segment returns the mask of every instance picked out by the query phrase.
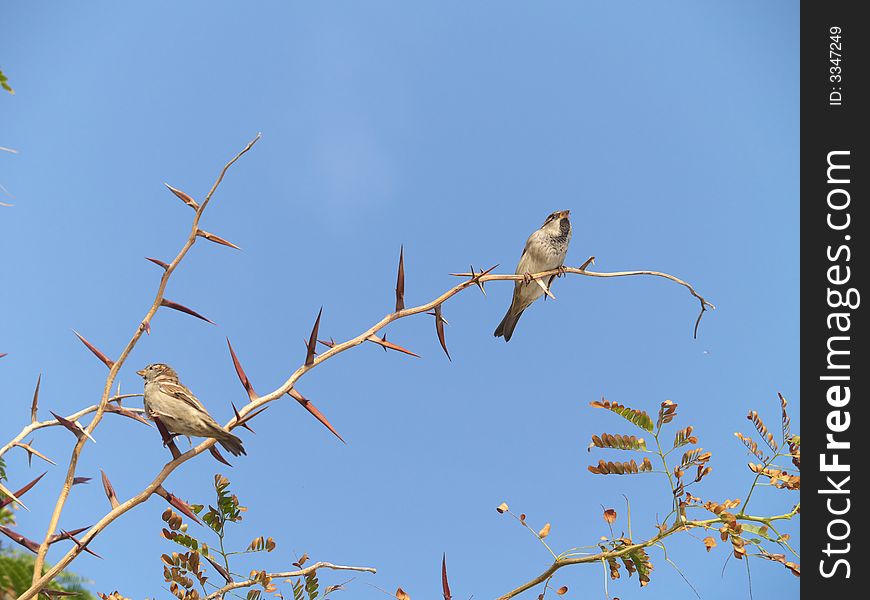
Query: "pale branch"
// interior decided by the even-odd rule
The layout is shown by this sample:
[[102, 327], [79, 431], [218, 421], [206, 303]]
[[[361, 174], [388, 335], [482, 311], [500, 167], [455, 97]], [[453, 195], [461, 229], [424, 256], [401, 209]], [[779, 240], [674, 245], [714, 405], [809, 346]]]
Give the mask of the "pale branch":
[[[360, 334], [344, 342], [331, 344], [326, 351], [307, 358], [289, 377], [285, 382], [268, 394], [257, 396], [250, 390], [251, 401], [240, 409], [237, 415], [225, 425], [230, 430], [247, 416], [265, 405], [295, 392], [294, 386], [305, 374], [336, 355], [371, 340], [382, 329], [400, 319], [432, 311], [439, 312], [442, 304], [470, 286], [480, 286], [487, 281], [520, 281], [528, 278], [525, 274], [494, 274], [487, 271], [457, 275], [470, 277], [427, 303], [390, 313]], [[160, 306], [168, 278], [201, 233], [198, 227], [199, 218], [228, 168], [257, 142], [259, 135], [225, 166], [215, 184], [196, 212], [190, 236], [176, 258], [169, 264], [156, 262], [165, 269], [155, 300], [134, 335], [117, 360], [112, 363], [101, 402], [96, 409], [96, 415], [86, 430], [90, 432], [95, 428], [105, 409], [109, 391], [119, 370]], [[149, 484], [139, 493], [110, 510], [80, 538], [82, 546], [86, 545], [116, 519], [138, 505], [146, 501], [179, 466], [215, 445], [215, 439], [207, 439], [167, 463]], [[565, 267], [532, 274], [531, 279], [549, 278], [567, 273], [595, 277], [617, 277], [647, 275], [665, 278], [685, 287], [701, 302], [702, 312], [714, 306], [696, 292], [690, 284], [670, 274], [654, 271], [630, 271], [607, 273], [587, 271], [591, 258], [579, 268]], [[83, 550], [76, 544], [40, 577], [35, 576], [39, 571], [35, 569], [33, 584], [18, 600], [28, 600], [72, 562]], [[77, 459], [86, 438], [82, 435], [74, 449], [67, 478], [47, 533], [46, 541], [54, 533], [62, 507], [69, 493]], [[38, 558], [42, 567], [47, 546], [43, 541]]]
[[[23, 428], [21, 432], [0, 449], [0, 456], [2, 456], [12, 448], [16, 446], [24, 448], [27, 444], [22, 444], [21, 441], [35, 431], [43, 428], [62, 425], [56, 418], [44, 421], [34, 421]], [[74, 422], [83, 416], [98, 411], [99, 405], [92, 405], [65, 417], [68, 420]], [[143, 397], [142, 393], [133, 393], [129, 394], [121, 394], [109, 398], [108, 402], [114, 402], [133, 397]], [[138, 414], [144, 413], [143, 409], [131, 407], [123, 407]]]
[[[225, 425], [229, 430], [247, 415], [293, 391], [298, 380], [308, 372], [338, 354], [366, 342], [379, 331], [394, 321], [414, 315], [428, 313], [468, 287], [488, 281], [519, 281], [524, 279], [524, 275], [500, 274], [482, 274], [477, 273], [427, 303], [388, 314], [364, 332], [342, 343], [335, 343], [325, 351], [313, 357], [309, 364], [301, 364], [283, 384], [271, 392], [262, 396], [253, 396], [250, 402], [239, 410], [239, 417], [234, 417]], [[212, 439], [207, 439], [166, 464], [151, 483], [138, 494], [112, 510], [96, 523], [81, 539], [83, 544], [87, 544], [117, 518], [148, 499], [176, 468], [185, 462], [211, 448], [216, 442]], [[601, 273], [591, 275], [589, 271], [567, 267], [533, 274], [532, 278], [550, 277], [564, 272], [592, 276], [622, 276], [638, 274], [648, 274], [665, 277], [686, 287], [697, 297], [701, 298], [688, 283], [673, 276], [656, 272], [624, 272], [615, 274]], [[66, 567], [82, 550], [75, 545], [47, 571], [19, 600], [31, 599], [37, 591]], [[712, 306], [707, 301], [702, 299], [705, 304]]]
[[145, 316], [138, 325], [135, 332], [122, 351], [117, 359], [107, 364], [110, 370], [106, 379], [101, 399], [91, 421], [84, 431], [85, 435], [80, 436], [72, 451], [66, 476], [57, 500], [43, 541], [38, 550], [34, 564], [32, 589], [21, 598], [30, 598], [40, 590], [46, 581], [45, 576], [41, 576], [50, 542], [57, 528], [65, 504], [73, 484], [79, 457], [89, 436], [99, 424], [105, 411], [117, 375], [144, 332], [150, 328], [150, 322], [162, 304], [166, 287], [172, 274], [200, 236], [199, 223], [203, 213], [227, 171], [239, 158], [251, 149], [261, 136], [259, 134], [224, 166], [215, 182], [203, 201], [195, 211], [189, 235], [175, 258], [166, 266], [162, 275], [153, 301]]
[[[676, 533], [694, 528], [708, 529], [714, 525], [726, 522], [720, 518], [713, 518], [705, 520], [698, 520], [682, 521], [678, 519], [671, 527], [645, 541], [625, 546], [615, 550], [601, 552], [578, 557], [561, 558], [556, 560], [544, 571], [540, 575], [509, 592], [497, 598], [497, 600], [508, 600], [546, 581], [558, 570], [568, 566], [582, 564], [597, 563], [621, 557], [657, 544], [662, 540]], [[797, 514], [799, 509], [799, 505], [788, 513], [767, 517], [762, 517], [742, 514], [734, 515], [737, 520], [741, 520], [765, 523], [781, 520], [789, 520]]]
[[[674, 282], [686, 288], [700, 303], [700, 312], [696, 320], [694, 328], [694, 337], [697, 337], [697, 330], [704, 312], [708, 309], [715, 309], [715, 306], [698, 293], [691, 284], [677, 277], [667, 273], [649, 270], [641, 270], [610, 272], [599, 272], [589, 271], [585, 268], [594, 262], [594, 257], [590, 257], [580, 268], [564, 267], [531, 275], [532, 279], [541, 281], [542, 278], [565, 273], [570, 273], [592, 277], [607, 278], [637, 276], [651, 276], [664, 278]], [[477, 279], [481, 282], [500, 280], [523, 280], [526, 275], [504, 275], [495, 274], [491, 275], [483, 275]], [[473, 277], [474, 273], [458, 273], [451, 275]], [[549, 292], [546, 286], [545, 291]]]
[[[267, 577], [271, 579], [299, 577], [307, 575], [321, 569], [375, 573], [377, 572], [375, 568], [337, 565], [327, 562], [318, 562], [307, 567], [294, 571], [285, 572], [267, 573]], [[238, 589], [252, 587], [259, 584], [259, 580], [253, 579], [242, 581], [229, 583], [208, 595], [204, 600], [212, 600], [223, 597], [227, 592]]]

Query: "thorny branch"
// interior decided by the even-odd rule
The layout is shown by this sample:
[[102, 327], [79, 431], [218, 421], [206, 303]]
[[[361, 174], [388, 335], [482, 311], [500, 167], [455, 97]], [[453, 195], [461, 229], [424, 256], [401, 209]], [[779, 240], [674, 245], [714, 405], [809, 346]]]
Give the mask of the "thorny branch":
[[[541, 574], [511, 591], [501, 596], [496, 600], [508, 600], [542, 583], [551, 577], [555, 572], [564, 567], [572, 565], [605, 562], [609, 559], [615, 559], [654, 545], [675, 533], [695, 528], [709, 529], [714, 526], [722, 524], [723, 520], [718, 517], [704, 520], [691, 520], [683, 521], [679, 519], [668, 529], [643, 542], [622, 547], [617, 550], [602, 552], [579, 557], [560, 558], [555, 561]], [[767, 517], [760, 517], [741, 513], [734, 516], [738, 520], [757, 522], [767, 524], [773, 521], [792, 519], [799, 512], [799, 504], [788, 513]]]
[[[296, 571], [284, 572], [268, 573], [267, 577], [271, 579], [301, 577], [322, 569], [376, 573], [376, 569], [369, 567], [361, 567], [337, 565], [327, 562], [318, 562], [309, 566]], [[208, 595], [205, 600], [212, 600], [223, 597], [227, 592], [238, 589], [250, 587], [259, 584], [259, 580], [249, 579], [242, 581], [229, 583]]]
[[[67, 474], [44, 539], [38, 550], [32, 585], [18, 600], [34, 598], [41, 589], [71, 563], [99, 533], [119, 517], [145, 501], [155, 493], [166, 492], [161, 485], [180, 465], [215, 446], [215, 439], [207, 439], [169, 462], [142, 491], [127, 500], [116, 505], [79, 538], [79, 542], [41, 575], [48, 546], [55, 534], [61, 513], [73, 483], [78, 458], [89, 436], [98, 425], [111, 399], [109, 394], [118, 373], [143, 333], [149, 330], [151, 320], [161, 306], [166, 306], [163, 295], [170, 277], [199, 236], [224, 245], [236, 247], [225, 240], [199, 229], [200, 218], [228, 169], [260, 139], [259, 134], [224, 167], [205, 199], [199, 204], [179, 190], [169, 189], [196, 211], [190, 234], [179, 252], [170, 264], [149, 258], [164, 269], [154, 300], [132, 337], [116, 360], [108, 359], [83, 339], [86, 344], [110, 369], [99, 405], [78, 412], [75, 416], [96, 413], [77, 441], [72, 453]], [[387, 348], [385, 340], [377, 336], [377, 332], [399, 319], [434, 311], [441, 332], [445, 321], [441, 315], [441, 306], [449, 299], [471, 286], [482, 287], [488, 281], [517, 281], [526, 279], [526, 274], [495, 274], [488, 271], [457, 274], [468, 279], [454, 286], [433, 300], [415, 307], [405, 308], [403, 302], [397, 302], [397, 310], [387, 315], [359, 335], [341, 343], [328, 343], [328, 349], [319, 354], [308, 354], [305, 361], [278, 387], [268, 394], [256, 396], [242, 371], [239, 375], [251, 399], [226, 426], [230, 430], [251, 414], [286, 394], [290, 395], [305, 406], [307, 401], [293, 387], [305, 374], [338, 354], [369, 341], [376, 341]], [[580, 268], [564, 267], [532, 274], [531, 279], [543, 281], [566, 273], [603, 278], [645, 275], [665, 278], [685, 287], [702, 304], [696, 327], [706, 309], [715, 308], [688, 283], [670, 274], [654, 271], [631, 271], [604, 273], [585, 270], [593, 258], [589, 258]], [[16, 440], [20, 440], [36, 427], [32, 423]], [[403, 276], [397, 286], [403, 288]]]
[[[145, 331], [149, 328], [151, 320], [161, 306], [165, 290], [171, 275], [195, 243], [200, 233], [199, 222], [204, 211], [227, 171], [239, 158], [251, 149], [261, 136], [260, 133], [224, 166], [217, 179], [201, 204], [195, 210], [190, 233], [181, 249], [176, 256], [165, 268], [152, 304], [117, 360], [108, 362], [109, 373], [106, 379], [102, 395], [92, 420], [84, 430], [85, 434], [79, 437], [73, 449], [66, 476], [43, 540], [38, 549], [33, 572], [33, 585], [21, 598], [31, 598], [49, 581], [60, 571], [58, 570], [51, 577], [41, 576], [50, 542], [57, 528], [65, 504], [73, 484], [79, 457], [88, 438], [99, 424], [108, 404], [111, 391], [118, 373], [129, 355]], [[76, 555], [82, 551], [77, 544], [74, 548]], [[57, 570], [57, 565], [50, 570]]]
[[[24, 427], [21, 432], [0, 449], [0, 456], [2, 456], [12, 448], [17, 446], [27, 449], [21, 441], [35, 431], [43, 428], [62, 425], [59, 421], [54, 419], [43, 421], [35, 421]], [[92, 405], [65, 417], [67, 420], [75, 422], [80, 418], [86, 415], [98, 411], [99, 405]], [[114, 402], [133, 397], [141, 397], [142, 393], [134, 393], [130, 394], [122, 394], [111, 397], [107, 402]], [[126, 409], [138, 414], [144, 413], [143, 409], [131, 407], [125, 407]], [[38, 453], [34, 453], [39, 457], [45, 459]]]

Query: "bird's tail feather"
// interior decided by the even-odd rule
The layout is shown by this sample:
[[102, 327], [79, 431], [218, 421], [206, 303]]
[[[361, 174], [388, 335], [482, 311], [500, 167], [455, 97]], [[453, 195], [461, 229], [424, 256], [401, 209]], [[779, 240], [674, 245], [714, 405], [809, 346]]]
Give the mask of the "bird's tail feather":
[[500, 323], [497, 327], [494, 333], [494, 337], [504, 337], [506, 342], [510, 340], [517, 323], [524, 310], [522, 309], [515, 313], [513, 306], [511, 306]]
[[246, 453], [243, 447], [242, 440], [236, 436], [228, 432], [221, 430], [221, 432], [216, 434], [214, 437], [224, 448], [234, 456], [245, 455]]

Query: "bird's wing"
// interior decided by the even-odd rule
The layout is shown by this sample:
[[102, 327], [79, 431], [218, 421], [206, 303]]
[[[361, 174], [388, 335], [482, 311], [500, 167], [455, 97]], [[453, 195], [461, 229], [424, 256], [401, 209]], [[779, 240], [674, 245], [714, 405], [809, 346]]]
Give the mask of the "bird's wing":
[[522, 254], [516, 269], [516, 274], [523, 274], [529, 272], [529, 267], [532, 260], [532, 252], [531, 248], [535, 236], [534, 232], [526, 241]]
[[187, 404], [193, 408], [207, 414], [206, 410], [202, 403], [196, 398], [188, 388], [180, 383], [160, 382], [160, 387], [161, 391]]

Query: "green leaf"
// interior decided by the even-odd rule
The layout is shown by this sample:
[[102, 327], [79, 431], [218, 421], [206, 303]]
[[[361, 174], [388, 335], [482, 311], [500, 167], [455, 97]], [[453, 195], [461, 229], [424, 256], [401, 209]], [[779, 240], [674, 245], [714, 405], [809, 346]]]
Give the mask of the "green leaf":
[[8, 82], [8, 79], [0, 69], [0, 86], [6, 91], [14, 95], [15, 92]]
[[640, 428], [649, 432], [653, 432], [653, 422], [649, 415], [644, 411], [634, 409], [603, 399], [600, 401], [594, 401], [589, 404], [593, 407], [607, 409], [621, 416]]

